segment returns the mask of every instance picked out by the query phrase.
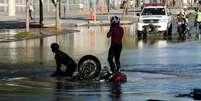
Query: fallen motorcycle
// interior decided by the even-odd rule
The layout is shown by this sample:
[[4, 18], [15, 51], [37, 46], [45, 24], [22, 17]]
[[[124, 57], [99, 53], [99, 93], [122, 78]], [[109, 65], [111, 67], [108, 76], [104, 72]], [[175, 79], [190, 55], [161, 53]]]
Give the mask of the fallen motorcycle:
[[127, 80], [127, 79], [126, 75], [121, 72], [115, 73], [116, 74], [111, 74], [108, 69], [104, 68], [104, 69], [101, 68], [101, 64], [98, 58], [92, 55], [86, 55], [84, 56], [79, 60], [78, 65], [78, 73], [74, 76], [69, 78], [65, 78], [68, 80], [73, 81], [92, 80], [99, 81], [105, 80], [104, 81], [114, 82], [112, 81], [117, 82], [126, 82]]
[[180, 38], [185, 39], [186, 39], [187, 35], [189, 37], [191, 37], [189, 31], [188, 27], [187, 26], [187, 21], [185, 20], [186, 19], [178, 16], [178, 24], [177, 31], [179, 35]]

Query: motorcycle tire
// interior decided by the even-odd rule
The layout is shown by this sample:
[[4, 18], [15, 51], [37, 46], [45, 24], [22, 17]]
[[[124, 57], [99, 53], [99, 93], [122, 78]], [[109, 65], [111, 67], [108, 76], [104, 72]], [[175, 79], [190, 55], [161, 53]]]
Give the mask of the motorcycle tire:
[[96, 57], [92, 55], [88, 55], [84, 56], [79, 60], [78, 65], [78, 72], [82, 78], [82, 79], [86, 80], [90, 80], [96, 78], [99, 74], [101, 70], [101, 64], [97, 57]]

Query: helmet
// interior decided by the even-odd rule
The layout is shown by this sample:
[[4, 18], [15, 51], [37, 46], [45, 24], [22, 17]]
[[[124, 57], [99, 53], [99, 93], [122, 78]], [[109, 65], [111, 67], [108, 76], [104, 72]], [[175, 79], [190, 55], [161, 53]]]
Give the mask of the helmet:
[[59, 49], [59, 45], [56, 43], [52, 43], [51, 46], [52, 50], [58, 50]]
[[119, 24], [120, 22], [120, 18], [116, 16], [111, 17], [111, 21], [110, 19], [111, 24]]

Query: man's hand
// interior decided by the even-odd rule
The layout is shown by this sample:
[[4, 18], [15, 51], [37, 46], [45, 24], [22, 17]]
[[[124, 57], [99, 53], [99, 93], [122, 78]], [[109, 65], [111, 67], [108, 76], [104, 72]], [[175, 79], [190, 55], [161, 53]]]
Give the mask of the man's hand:
[[112, 27], [110, 27], [109, 32], [107, 34], [107, 38], [110, 38], [112, 34], [112, 30], [111, 32]]

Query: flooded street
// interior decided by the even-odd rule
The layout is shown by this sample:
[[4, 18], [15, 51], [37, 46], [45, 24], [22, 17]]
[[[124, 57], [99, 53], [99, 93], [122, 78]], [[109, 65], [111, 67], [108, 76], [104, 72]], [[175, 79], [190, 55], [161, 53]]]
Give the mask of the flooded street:
[[190, 39], [183, 41], [175, 39], [169, 40], [163, 40], [163, 38], [156, 38], [149, 37], [145, 40], [137, 40], [135, 33], [135, 25], [130, 25], [128, 26], [123, 26], [126, 32], [123, 41], [123, 50], [121, 56], [122, 71], [127, 74], [128, 82], [121, 84], [99, 82], [70, 82], [66, 80], [58, 80], [49, 76], [55, 69], [54, 55], [51, 51], [50, 46], [51, 42], [58, 42], [63, 50], [71, 56], [77, 61], [83, 56], [89, 54], [97, 56], [100, 60], [103, 66], [108, 66], [107, 57], [110, 41], [106, 38], [106, 34], [109, 29], [107, 26], [74, 28], [80, 30], [80, 32], [70, 33], [65, 32], [58, 35], [38, 39], [34, 39], [12, 42], [4, 42], [0, 44], [0, 99], [2, 101], [77, 101], [145, 101], [149, 99], [154, 99], [168, 101], [195, 101], [191, 98], [185, 97], [176, 97], [178, 94], [189, 93], [195, 88], [201, 88], [201, 40]]

